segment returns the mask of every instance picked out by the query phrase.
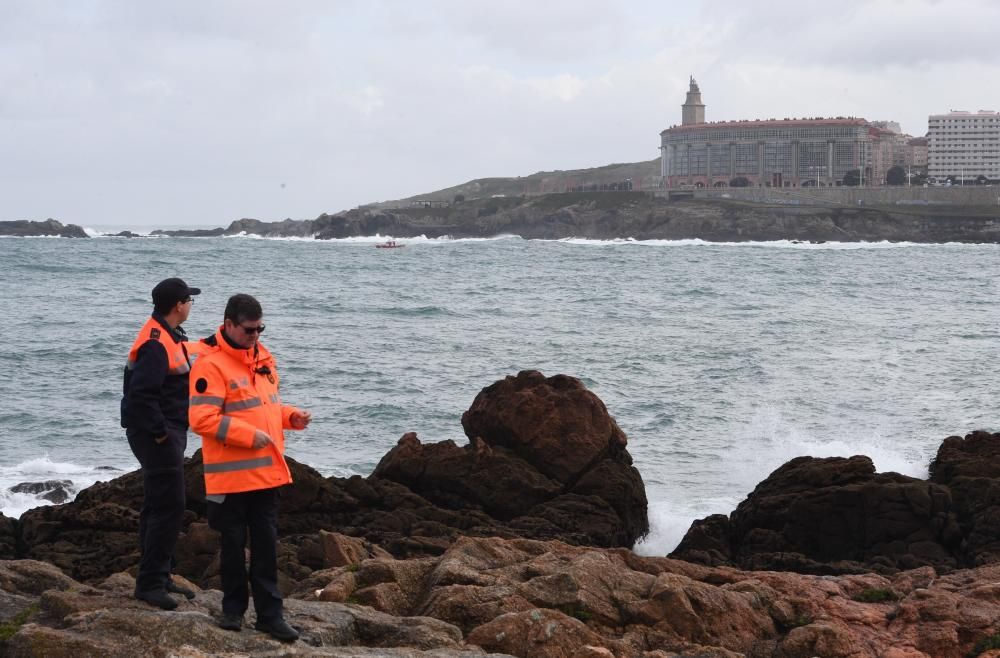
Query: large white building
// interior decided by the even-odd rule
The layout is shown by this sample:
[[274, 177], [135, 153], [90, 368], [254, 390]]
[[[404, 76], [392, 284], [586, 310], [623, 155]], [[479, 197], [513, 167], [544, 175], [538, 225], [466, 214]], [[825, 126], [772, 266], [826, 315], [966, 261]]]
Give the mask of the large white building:
[[953, 111], [946, 114], [930, 115], [928, 122], [928, 176], [941, 180], [950, 176], [968, 183], [982, 176], [994, 181], [1000, 180], [1000, 112], [982, 111], [977, 112]]
[[855, 117], [748, 120], [705, 122], [705, 108], [697, 82], [691, 77], [686, 101], [682, 106], [682, 122], [661, 132], [661, 174], [665, 187], [723, 187], [731, 185], [762, 187], [822, 187], [842, 185], [849, 172], [853, 172], [857, 181], [865, 185], [882, 185], [887, 170], [894, 164], [895, 146], [901, 151], [905, 141], [896, 122], [874, 123]]

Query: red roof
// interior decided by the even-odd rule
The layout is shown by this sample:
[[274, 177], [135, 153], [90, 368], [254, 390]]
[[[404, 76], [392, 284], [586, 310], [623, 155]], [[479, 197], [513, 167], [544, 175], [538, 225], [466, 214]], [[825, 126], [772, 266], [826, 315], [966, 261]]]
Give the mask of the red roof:
[[827, 118], [805, 119], [780, 119], [731, 121], [709, 122], [704, 123], [674, 126], [663, 131], [680, 131], [714, 129], [776, 127], [821, 126], [867, 126], [869, 122], [862, 118], [850, 118]]

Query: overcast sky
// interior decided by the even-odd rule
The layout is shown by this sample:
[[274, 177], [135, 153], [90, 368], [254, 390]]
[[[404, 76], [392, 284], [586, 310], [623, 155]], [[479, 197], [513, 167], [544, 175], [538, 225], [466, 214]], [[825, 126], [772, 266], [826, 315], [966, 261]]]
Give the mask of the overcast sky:
[[310, 218], [373, 201], [406, 197], [481, 177], [526, 175], [542, 170], [581, 168], [657, 158], [660, 131], [678, 122], [690, 74], [699, 81], [709, 120], [843, 115], [898, 121], [910, 135], [925, 134], [928, 114], [959, 110], [1000, 109], [1000, 3], [993, 0], [803, 2], [799, 0], [685, 2], [566, 0], [340, 0], [54, 1], [0, 0], [0, 220], [53, 218], [86, 226], [120, 227], [223, 226], [237, 218]]

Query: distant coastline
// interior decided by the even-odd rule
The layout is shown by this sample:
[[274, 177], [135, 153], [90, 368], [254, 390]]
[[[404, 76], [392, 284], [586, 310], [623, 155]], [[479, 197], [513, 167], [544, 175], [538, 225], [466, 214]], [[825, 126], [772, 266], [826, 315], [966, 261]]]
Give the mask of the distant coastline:
[[[733, 242], [790, 240], [851, 242], [1000, 243], [1000, 207], [984, 205], [950, 205], [913, 202], [890, 205], [849, 205], [810, 198], [760, 201], [733, 198], [736, 193], [704, 198], [670, 199], [644, 192], [580, 192], [525, 196], [500, 196], [456, 201], [451, 203], [413, 202], [409, 206], [393, 208], [365, 207], [310, 219], [269, 222], [246, 218], [232, 222], [227, 228], [155, 230], [149, 235], [180, 237], [214, 237], [246, 234], [264, 237], [338, 239], [369, 236], [483, 238], [514, 234], [526, 239], [560, 239], [564, 238], [662, 240], [699, 239], [712, 242]], [[45, 222], [0, 222], [0, 235], [88, 237], [80, 226], [49, 220]], [[140, 237], [126, 230], [115, 236]]]

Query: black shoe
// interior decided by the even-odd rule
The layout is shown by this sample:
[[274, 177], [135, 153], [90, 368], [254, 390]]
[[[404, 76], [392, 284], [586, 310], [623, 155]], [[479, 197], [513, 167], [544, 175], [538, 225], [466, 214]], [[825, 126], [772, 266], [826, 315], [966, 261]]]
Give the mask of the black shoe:
[[172, 579], [167, 581], [165, 588], [166, 592], [183, 595], [188, 600], [194, 599], [196, 593], [185, 587], [178, 585]]
[[134, 597], [165, 610], [173, 610], [178, 606], [177, 601], [172, 598], [163, 590], [155, 590], [144, 592], [137, 592]]
[[277, 639], [286, 642], [291, 642], [299, 639], [299, 632], [292, 627], [281, 617], [276, 619], [262, 622], [258, 621], [255, 625], [256, 630], [267, 633]]
[[242, 628], [243, 622], [243, 615], [227, 614], [223, 614], [218, 623], [218, 626], [223, 629], [239, 632]]

